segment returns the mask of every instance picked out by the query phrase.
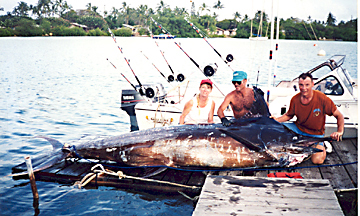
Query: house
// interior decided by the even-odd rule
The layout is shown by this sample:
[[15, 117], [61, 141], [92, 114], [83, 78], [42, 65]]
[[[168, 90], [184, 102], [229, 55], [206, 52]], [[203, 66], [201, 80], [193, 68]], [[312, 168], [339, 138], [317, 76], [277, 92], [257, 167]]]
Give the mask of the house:
[[88, 29], [89, 28], [85, 25], [80, 24], [76, 23], [71, 23], [71, 24], [69, 28], [79, 27], [84, 29], [83, 30], [87, 31]]
[[220, 36], [223, 35], [226, 37], [229, 36], [235, 36], [236, 34], [236, 30], [238, 29], [234, 28], [236, 29], [229, 29], [225, 30], [218, 27], [216, 27], [216, 31], [215, 34]]

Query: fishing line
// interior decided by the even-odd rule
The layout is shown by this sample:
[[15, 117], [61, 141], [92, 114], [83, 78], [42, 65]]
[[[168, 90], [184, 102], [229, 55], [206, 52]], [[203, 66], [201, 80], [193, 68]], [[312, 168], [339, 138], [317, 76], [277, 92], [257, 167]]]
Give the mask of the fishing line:
[[[136, 87], [128, 80], [124, 74], [120, 72], [120, 73], [125, 79], [135, 90], [136, 91], [137, 91]], [[108, 58], [107, 59], [112, 66], [116, 69], [117, 69], [115, 65], [111, 62], [110, 62]]]
[[[139, 87], [139, 92], [141, 95], [145, 95], [149, 98], [150, 98], [154, 97], [155, 93], [153, 89], [151, 87], [145, 88], [141, 83], [139, 79], [132, 68], [128, 60], [125, 56], [122, 50], [118, 45], [117, 47], [121, 53], [123, 55], [124, 59], [128, 65], [134, 76], [138, 83], [140, 88]], [[115, 43], [116, 45], [117, 43], [116, 39], [114, 35], [110, 29], [109, 27], [108, 30], [108, 31], [113, 39]]]
[[224, 62], [230, 69], [234, 72], [234, 71], [228, 63], [232, 61], [234, 60], [232, 59], [234, 59], [232, 54], [228, 54], [226, 57], [226, 60], [224, 60], [220, 53], [210, 44], [204, 35], [206, 34], [200, 32], [201, 30], [192, 23], [188, 21], [186, 17], [184, 17], [184, 18], [197, 33], [203, 38], [206, 42], [215, 52]]
[[[210, 80], [212, 79], [208, 78], [213, 75], [213, 73], [211, 74], [207, 74], [202, 71], [198, 63], [185, 52], [180, 45], [176, 42], [174, 42], [183, 52], [195, 65], [201, 72], [203, 74]], [[225, 96], [222, 92], [216, 85], [213, 81], [213, 83], [214, 85], [223, 96]]]

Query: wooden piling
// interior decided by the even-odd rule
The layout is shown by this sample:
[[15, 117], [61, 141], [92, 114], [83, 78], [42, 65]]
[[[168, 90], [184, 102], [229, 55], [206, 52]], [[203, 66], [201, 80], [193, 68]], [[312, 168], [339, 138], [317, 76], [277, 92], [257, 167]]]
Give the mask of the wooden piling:
[[33, 170], [31, 161], [31, 157], [29, 156], [25, 156], [27, 157], [24, 157], [30, 181], [32, 191], [33, 195], [33, 205], [35, 213], [34, 215], [39, 215], [40, 212], [39, 207], [39, 197], [36, 184], [35, 177]]
[[34, 174], [31, 161], [31, 157], [30, 156], [26, 156], [25, 159], [26, 164], [29, 177], [32, 191], [34, 199], [38, 199], [39, 197], [36, 185], [35, 177]]

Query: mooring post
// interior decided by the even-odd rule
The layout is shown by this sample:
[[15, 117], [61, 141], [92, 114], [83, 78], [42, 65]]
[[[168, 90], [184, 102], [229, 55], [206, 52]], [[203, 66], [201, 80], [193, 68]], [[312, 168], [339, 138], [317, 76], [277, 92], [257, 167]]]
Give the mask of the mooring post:
[[25, 156], [25, 162], [26, 164], [29, 177], [32, 191], [33, 195], [33, 206], [35, 210], [35, 215], [38, 215], [39, 211], [39, 197], [36, 185], [35, 178], [33, 170], [31, 161], [31, 157], [29, 156]]

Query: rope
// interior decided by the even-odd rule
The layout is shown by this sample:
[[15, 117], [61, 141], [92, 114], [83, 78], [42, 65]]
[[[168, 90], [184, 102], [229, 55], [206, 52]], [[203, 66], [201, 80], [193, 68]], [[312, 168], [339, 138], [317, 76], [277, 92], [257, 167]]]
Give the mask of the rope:
[[[126, 178], [133, 179], [137, 180], [144, 181], [159, 183], [167, 184], [176, 186], [181, 187], [193, 189], [198, 189], [201, 187], [195, 186], [190, 186], [176, 183], [165, 181], [150, 179], [141, 177], [137, 177], [126, 175], [121, 171], [115, 172], [111, 170], [105, 170], [102, 164], [97, 164], [91, 168], [92, 173], [87, 174], [80, 182], [78, 182], [74, 184], [79, 186], [79, 188], [80, 188], [85, 186], [94, 179], [98, 172], [101, 175], [105, 174], [119, 177], [119, 179]], [[95, 170], [96, 168], [100, 168], [100, 170]]]

